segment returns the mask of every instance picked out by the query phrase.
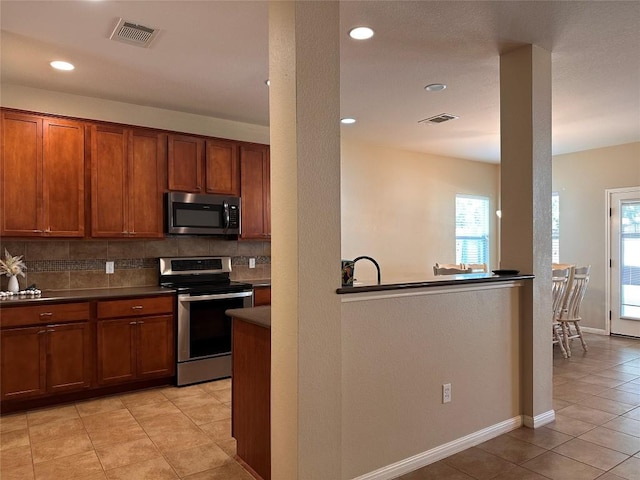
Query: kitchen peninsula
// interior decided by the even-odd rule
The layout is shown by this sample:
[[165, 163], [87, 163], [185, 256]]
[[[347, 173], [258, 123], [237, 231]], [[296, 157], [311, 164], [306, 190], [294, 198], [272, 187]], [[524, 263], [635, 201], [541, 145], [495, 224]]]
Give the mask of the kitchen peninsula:
[[[342, 311], [343, 393], [342, 402], [346, 454], [353, 460], [349, 479], [371, 467], [371, 458], [378, 458], [379, 466], [390, 461], [381, 450], [374, 452], [378, 457], [359, 452], [358, 445], [365, 438], [394, 437], [394, 452], [401, 459], [416, 454], [415, 443], [419, 442], [423, 452], [451, 442], [468, 431], [477, 431], [481, 425], [466, 412], [477, 410], [478, 403], [493, 405], [489, 410], [491, 424], [501, 431], [507, 431], [523, 424], [519, 412], [519, 338], [521, 329], [520, 306], [520, 287], [535, 277], [529, 274], [501, 276], [481, 273], [427, 278], [423, 280], [337, 288], [336, 293], [341, 295]], [[233, 403], [232, 435], [236, 438], [238, 455], [260, 478], [269, 479], [270, 425], [270, 370], [271, 306], [230, 310], [228, 314], [234, 318]], [[445, 382], [453, 385], [453, 401], [442, 405], [440, 387]], [[442, 435], [433, 425], [448, 425], [450, 432]], [[496, 400], [494, 391], [503, 392]], [[393, 393], [381, 396], [380, 391]], [[411, 337], [417, 342], [406, 342]]]
[[270, 306], [261, 306], [252, 308], [230, 309], [225, 312], [233, 318], [232, 395], [232, 436], [237, 440], [237, 456], [256, 477], [265, 480], [270, 480], [271, 451], [270, 446], [270, 410], [271, 334], [270, 327], [271, 323]]

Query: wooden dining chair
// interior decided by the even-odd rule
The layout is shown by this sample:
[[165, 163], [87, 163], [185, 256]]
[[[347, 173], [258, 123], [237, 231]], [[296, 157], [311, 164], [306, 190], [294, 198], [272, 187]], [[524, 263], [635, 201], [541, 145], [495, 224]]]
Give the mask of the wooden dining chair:
[[444, 264], [436, 263], [433, 268], [435, 276], [444, 275], [450, 275], [472, 273], [471, 269], [466, 267], [464, 264]]
[[554, 269], [552, 275], [552, 343], [554, 345], [558, 345], [562, 353], [564, 358], [568, 358], [569, 354], [565, 345], [562, 326], [558, 319], [561, 315], [571, 274], [571, 268], [566, 268], [562, 269]]
[[570, 341], [575, 338], [579, 338], [584, 352], [588, 351], [588, 348], [579, 325], [581, 319], [580, 310], [581, 304], [586, 292], [589, 280], [591, 264], [583, 267], [575, 267], [572, 278], [567, 290], [563, 307], [558, 316], [557, 320], [561, 326], [563, 341], [566, 350], [569, 357], [571, 356]]

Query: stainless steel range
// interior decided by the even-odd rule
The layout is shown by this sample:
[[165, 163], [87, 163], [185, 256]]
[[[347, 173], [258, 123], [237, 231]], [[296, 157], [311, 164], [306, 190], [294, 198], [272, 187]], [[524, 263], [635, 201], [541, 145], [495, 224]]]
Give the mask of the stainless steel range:
[[250, 284], [231, 281], [229, 275], [231, 271], [231, 257], [175, 257], [159, 259], [160, 275], [160, 285], [178, 290], [177, 318], [177, 385], [182, 386], [231, 376], [231, 343], [232, 319], [225, 314], [226, 309], [251, 307], [253, 303], [253, 290]]

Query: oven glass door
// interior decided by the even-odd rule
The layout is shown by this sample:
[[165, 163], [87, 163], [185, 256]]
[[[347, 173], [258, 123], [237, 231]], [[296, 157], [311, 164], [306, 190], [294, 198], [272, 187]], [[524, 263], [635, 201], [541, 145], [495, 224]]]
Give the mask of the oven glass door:
[[179, 295], [178, 328], [178, 361], [186, 361], [217, 356], [231, 353], [231, 342], [232, 320], [225, 313], [226, 309], [241, 308], [251, 306], [252, 292], [237, 292], [232, 294], [195, 296], [185, 295]]

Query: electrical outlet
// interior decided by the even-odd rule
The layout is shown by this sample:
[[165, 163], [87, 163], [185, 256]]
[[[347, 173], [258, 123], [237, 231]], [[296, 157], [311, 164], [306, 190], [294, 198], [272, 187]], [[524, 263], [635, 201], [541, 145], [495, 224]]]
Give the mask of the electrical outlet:
[[249, 268], [256, 268], [256, 259], [254, 258], [249, 258]]
[[451, 395], [452, 397], [451, 388], [451, 384], [449, 383], [447, 384], [443, 384], [442, 387], [442, 403], [447, 403], [451, 402]]
[[105, 267], [106, 274], [113, 274], [114, 272], [114, 261], [107, 261], [106, 264], [106, 269]]

